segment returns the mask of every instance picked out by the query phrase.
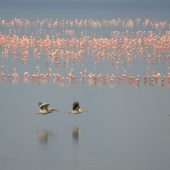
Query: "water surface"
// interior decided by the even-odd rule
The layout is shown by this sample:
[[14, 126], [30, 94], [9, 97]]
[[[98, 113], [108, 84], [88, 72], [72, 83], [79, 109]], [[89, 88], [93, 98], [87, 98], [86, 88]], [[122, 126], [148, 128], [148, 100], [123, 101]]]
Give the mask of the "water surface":
[[[141, 170], [145, 169], [152, 170], [169, 169], [170, 165], [169, 159], [170, 155], [170, 132], [169, 101], [170, 97], [169, 88], [165, 87], [157, 86], [142, 85], [138, 87], [134, 87], [129, 85], [122, 86], [117, 85], [113, 88], [106, 86], [90, 86], [86, 84], [80, 84], [60, 86], [52, 83], [44, 84], [26, 84], [22, 82], [18, 84], [0, 83], [0, 106], [1, 110], [0, 115], [0, 169], [5, 170], [13, 169], [18, 170], [60, 169], [61, 170], [79, 169], [84, 170], [88, 169], [95, 170], [111, 169], [130, 170]], [[14, 3], [12, 7], [2, 4], [0, 15], [4, 18], [25, 17], [30, 19], [41, 18], [56, 18], [54, 17], [63, 18], [111, 18], [116, 16], [125, 17], [146, 17], [169, 20], [169, 13], [165, 5], [157, 5], [150, 3], [148, 8], [148, 3], [142, 5], [141, 9], [139, 4], [129, 5], [126, 10], [122, 4], [112, 8], [107, 5], [103, 6], [97, 5], [94, 11], [90, 5], [83, 7], [83, 4], [78, 10], [75, 6], [67, 7], [61, 5], [62, 9], [56, 6], [51, 8], [37, 5], [33, 8], [30, 6], [26, 7], [23, 5], [17, 7]], [[35, 114], [38, 110], [37, 103], [41, 101], [46, 102], [62, 111], [45, 116], [39, 116]], [[76, 116], [67, 114], [72, 109], [72, 104], [75, 99], [79, 101], [81, 106], [89, 111]], [[165, 68], [160, 66], [160, 70], [164, 72]], [[142, 9], [146, 10], [144, 13]]]

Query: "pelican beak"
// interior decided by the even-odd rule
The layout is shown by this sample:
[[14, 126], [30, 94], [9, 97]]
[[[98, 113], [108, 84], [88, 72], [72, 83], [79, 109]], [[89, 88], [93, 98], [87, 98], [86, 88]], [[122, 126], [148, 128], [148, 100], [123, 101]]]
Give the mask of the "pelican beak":
[[81, 111], [82, 112], [86, 112], [88, 111], [82, 108]]
[[59, 112], [61, 111], [57, 109], [53, 109], [54, 112]]
[[59, 112], [61, 110], [55, 109], [50, 109], [50, 112]]

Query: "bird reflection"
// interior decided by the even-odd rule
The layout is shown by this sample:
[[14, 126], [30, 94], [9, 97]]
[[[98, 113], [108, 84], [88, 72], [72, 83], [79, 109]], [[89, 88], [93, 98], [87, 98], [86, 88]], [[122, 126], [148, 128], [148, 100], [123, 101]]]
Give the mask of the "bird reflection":
[[40, 132], [39, 130], [37, 134], [38, 142], [43, 145], [47, 145], [49, 141], [50, 138], [53, 138], [54, 134], [53, 136], [53, 133], [50, 132], [45, 130], [40, 130]]
[[71, 133], [73, 141], [75, 144], [78, 144], [81, 134], [82, 136], [83, 130], [81, 128], [75, 127], [73, 128], [71, 128]]

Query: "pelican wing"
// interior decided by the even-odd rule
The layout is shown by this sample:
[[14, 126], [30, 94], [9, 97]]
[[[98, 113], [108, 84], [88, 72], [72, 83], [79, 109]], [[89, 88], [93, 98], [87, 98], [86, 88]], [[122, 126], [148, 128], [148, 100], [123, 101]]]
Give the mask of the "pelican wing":
[[48, 110], [48, 108], [50, 104], [49, 104], [44, 103], [40, 105], [40, 109], [44, 110]]
[[74, 110], [78, 111], [80, 107], [79, 103], [78, 102], [74, 102], [73, 105], [73, 110]]

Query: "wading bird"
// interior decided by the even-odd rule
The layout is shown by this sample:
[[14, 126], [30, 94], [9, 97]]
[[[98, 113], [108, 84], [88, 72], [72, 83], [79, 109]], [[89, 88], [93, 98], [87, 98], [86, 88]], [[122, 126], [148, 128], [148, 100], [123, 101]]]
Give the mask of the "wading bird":
[[37, 114], [44, 115], [54, 112], [58, 112], [59, 110], [58, 109], [50, 108], [49, 107], [50, 104], [44, 103], [39, 102], [38, 104], [40, 109], [38, 113], [37, 111]]
[[72, 108], [72, 110], [68, 113], [71, 114], [78, 114], [83, 112], [87, 112], [88, 111], [80, 107], [79, 102], [74, 102]]

